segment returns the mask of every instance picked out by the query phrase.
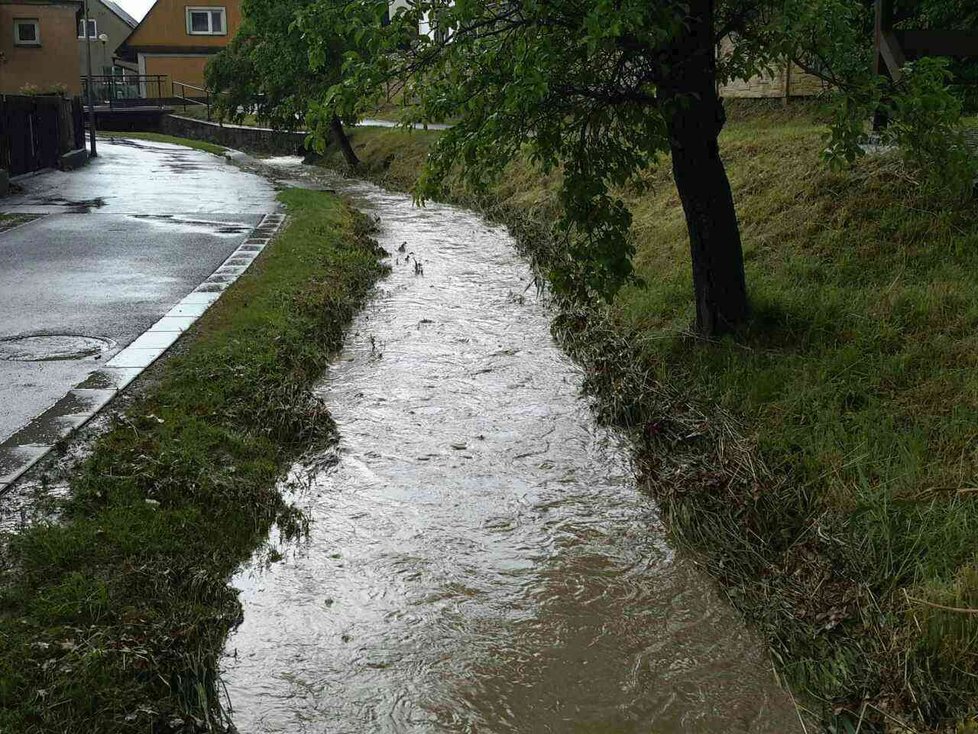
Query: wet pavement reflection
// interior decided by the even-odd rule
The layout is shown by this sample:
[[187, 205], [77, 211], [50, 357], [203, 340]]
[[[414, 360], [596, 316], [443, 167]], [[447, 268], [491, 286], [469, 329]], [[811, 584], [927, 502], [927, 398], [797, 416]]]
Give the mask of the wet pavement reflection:
[[800, 732], [792, 702], [777, 685], [763, 648], [693, 566], [668, 548], [654, 502], [637, 490], [623, 442], [594, 422], [577, 369], [552, 341], [547, 310], [508, 234], [472, 213], [438, 204], [416, 209], [409, 197], [303, 169], [295, 158], [271, 161], [279, 177], [340, 190], [382, 220], [378, 239], [391, 254], [393, 273], [358, 319], [342, 355], [319, 386], [342, 435], [337, 448], [294, 468], [291, 497], [313, 520], [309, 539], [289, 544], [271, 539], [283, 558], [261, 553], [235, 579], [244, 607], [244, 622], [229, 640], [222, 668], [235, 723], [243, 733], [274, 732]]

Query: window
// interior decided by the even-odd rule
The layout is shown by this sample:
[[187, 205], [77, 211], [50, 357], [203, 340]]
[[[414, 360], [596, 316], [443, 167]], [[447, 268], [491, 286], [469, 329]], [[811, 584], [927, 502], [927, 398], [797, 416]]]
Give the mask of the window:
[[[87, 38], [94, 39], [98, 37], [97, 27], [97, 23], [95, 19], [88, 19], [88, 31]], [[84, 17], [78, 21], [78, 38], [83, 39], [86, 37], [84, 26], [85, 22]]]
[[22, 46], [40, 46], [39, 20], [35, 19], [15, 19], [14, 24], [14, 39], [15, 45]]
[[226, 35], [226, 12], [224, 7], [187, 7], [187, 29], [189, 35]]

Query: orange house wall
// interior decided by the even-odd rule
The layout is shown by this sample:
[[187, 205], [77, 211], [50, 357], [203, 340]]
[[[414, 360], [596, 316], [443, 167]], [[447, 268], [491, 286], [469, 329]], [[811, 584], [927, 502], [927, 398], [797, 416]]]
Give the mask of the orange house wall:
[[[145, 56], [145, 72], [140, 72], [149, 75], [165, 75], [167, 79], [163, 86], [163, 96], [173, 96], [174, 92], [172, 86], [174, 82], [180, 82], [204, 88], [204, 68], [210, 56], [184, 56], [168, 55], [166, 56]], [[149, 85], [147, 89], [147, 96], [157, 96]], [[200, 93], [187, 89], [188, 94], [195, 96]], [[182, 95], [178, 84], [176, 93]]]
[[[217, 50], [227, 45], [236, 32], [241, 22], [241, 0], [157, 0], [157, 2], [127, 41], [127, 45], [137, 51], [149, 52], [155, 49], [172, 49], [176, 47], [195, 48], [212, 48]], [[227, 33], [219, 36], [201, 35], [192, 35], [187, 32], [187, 7], [224, 7], [226, 11]]]
[[[28, 84], [46, 92], [56, 87], [64, 87], [72, 95], [81, 94], [81, 82], [78, 65], [76, 6], [55, 4], [47, 5], [24, 3], [0, 5], [0, 51], [3, 61], [0, 65], [0, 93], [17, 94]], [[19, 46], [14, 44], [13, 24], [15, 19], [35, 19], [39, 20], [40, 47]]]

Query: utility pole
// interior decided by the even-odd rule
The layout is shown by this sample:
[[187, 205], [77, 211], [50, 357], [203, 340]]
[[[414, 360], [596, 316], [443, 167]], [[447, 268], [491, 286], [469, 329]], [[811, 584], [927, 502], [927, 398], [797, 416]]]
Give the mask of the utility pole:
[[83, 36], [86, 46], [87, 80], [87, 99], [89, 107], [90, 149], [90, 156], [94, 158], [97, 157], [96, 133], [96, 117], [94, 103], [91, 42], [89, 28], [89, 0], [84, 0]]

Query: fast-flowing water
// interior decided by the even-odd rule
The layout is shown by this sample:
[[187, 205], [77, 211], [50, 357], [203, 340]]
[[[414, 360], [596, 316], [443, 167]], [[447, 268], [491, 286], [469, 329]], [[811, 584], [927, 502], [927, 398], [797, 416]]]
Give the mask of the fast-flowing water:
[[[378, 240], [390, 252], [393, 273], [355, 323], [343, 354], [318, 387], [338, 424], [341, 440], [335, 450], [294, 469], [304, 479], [291, 497], [313, 520], [309, 539], [277, 547], [284, 557], [270, 564], [262, 553], [234, 579], [244, 605], [244, 622], [229, 640], [222, 670], [236, 724], [242, 733], [477, 732], [798, 732], [800, 723], [786, 694], [778, 688], [762, 647], [695, 568], [668, 547], [654, 501], [637, 490], [625, 447], [613, 433], [596, 425], [581, 391], [581, 374], [551, 339], [548, 312], [508, 234], [470, 212], [438, 204], [418, 209], [403, 195], [336, 178], [327, 182], [382, 219]], [[292, 177], [304, 176], [296, 160], [272, 163]]]

